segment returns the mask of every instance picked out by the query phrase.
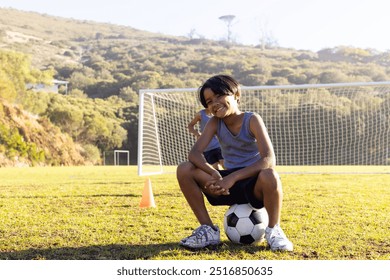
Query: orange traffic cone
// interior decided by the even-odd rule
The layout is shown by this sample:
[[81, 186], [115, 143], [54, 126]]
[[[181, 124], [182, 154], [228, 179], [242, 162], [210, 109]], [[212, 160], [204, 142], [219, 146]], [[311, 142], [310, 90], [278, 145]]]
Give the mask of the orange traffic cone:
[[145, 180], [144, 188], [140, 204], [140, 208], [152, 207], [156, 207], [152, 190], [151, 184], [151, 180], [149, 178]]

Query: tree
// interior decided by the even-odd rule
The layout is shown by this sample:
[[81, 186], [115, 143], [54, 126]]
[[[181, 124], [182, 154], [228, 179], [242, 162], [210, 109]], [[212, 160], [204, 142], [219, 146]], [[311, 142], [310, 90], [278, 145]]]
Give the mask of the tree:
[[258, 29], [260, 34], [259, 38], [260, 46], [261, 50], [270, 49], [277, 47], [278, 45], [277, 39], [273, 36], [272, 32], [269, 30], [267, 22], [263, 20], [259, 20], [258, 27]]
[[225, 22], [227, 26], [227, 42], [230, 43], [231, 43], [232, 39], [232, 33], [231, 28], [233, 24], [233, 19], [234, 21], [235, 17], [234, 15], [226, 15], [219, 17], [219, 19]]
[[0, 50], [0, 97], [12, 101], [17, 99], [22, 100], [25, 92], [27, 84], [38, 83], [48, 84], [52, 79], [54, 71], [53, 69], [42, 71], [32, 68], [30, 58], [25, 54], [9, 51]]
[[11, 80], [3, 69], [0, 69], [0, 98], [4, 98], [4, 99], [12, 101], [16, 98], [17, 94], [15, 87]]
[[69, 134], [72, 138], [76, 140], [78, 139], [78, 135], [82, 130], [83, 124], [84, 126], [83, 119], [83, 112], [81, 111], [75, 106], [67, 105], [69, 106], [62, 106], [58, 103], [57, 107], [51, 108], [48, 116], [51, 122], [56, 125], [60, 127], [62, 131]]
[[137, 94], [131, 87], [127, 86], [120, 89], [119, 93], [119, 97], [126, 101], [133, 103], [138, 103], [138, 99], [139, 99]]

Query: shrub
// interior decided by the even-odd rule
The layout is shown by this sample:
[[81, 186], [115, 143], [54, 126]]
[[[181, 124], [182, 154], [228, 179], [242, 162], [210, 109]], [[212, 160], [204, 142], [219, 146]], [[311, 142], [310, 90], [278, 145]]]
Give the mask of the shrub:
[[13, 157], [18, 156], [29, 159], [33, 164], [39, 163], [45, 161], [45, 153], [37, 147], [35, 143], [25, 142], [23, 136], [19, 134], [19, 131], [15, 128], [11, 129], [0, 123], [0, 144], [5, 153], [8, 158], [12, 158]]
[[101, 164], [101, 158], [99, 149], [95, 146], [90, 144], [87, 144], [83, 146], [83, 149], [82, 156], [93, 165], [100, 164]]

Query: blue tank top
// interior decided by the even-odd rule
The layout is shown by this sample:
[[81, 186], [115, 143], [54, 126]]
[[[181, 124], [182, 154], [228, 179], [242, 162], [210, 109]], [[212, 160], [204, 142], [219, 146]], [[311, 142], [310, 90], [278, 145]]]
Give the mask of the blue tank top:
[[253, 135], [251, 135], [249, 126], [250, 118], [255, 114], [251, 112], [245, 112], [243, 122], [240, 131], [237, 135], [233, 135], [229, 130], [221, 118], [218, 120], [217, 133], [221, 148], [224, 159], [224, 164], [226, 169], [229, 169], [248, 166], [261, 159], [261, 156], [258, 150], [257, 141]]
[[[205, 126], [211, 117], [208, 115], [207, 114], [205, 110], [201, 110], [200, 113], [201, 117], [200, 126], [200, 130], [202, 133], [205, 127]], [[207, 147], [206, 146], [205, 152], [218, 148], [220, 148], [220, 145], [218, 140], [216, 136], [214, 136]]]

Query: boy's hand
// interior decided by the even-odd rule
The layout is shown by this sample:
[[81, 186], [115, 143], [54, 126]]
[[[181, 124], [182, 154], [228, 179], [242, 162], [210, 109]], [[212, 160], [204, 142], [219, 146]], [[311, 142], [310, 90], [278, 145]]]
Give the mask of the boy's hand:
[[211, 184], [207, 187], [206, 187], [209, 191], [210, 192], [215, 195], [228, 195], [230, 194], [228, 189], [225, 189], [218, 184], [218, 182], [214, 183], [216, 184]]
[[211, 175], [212, 178], [218, 181], [223, 179], [219, 172], [216, 170], [214, 170]]
[[224, 177], [223, 179], [219, 172], [215, 170], [216, 171], [211, 174], [211, 178], [205, 185], [205, 189], [208, 189], [212, 194], [217, 195], [229, 195], [230, 193], [228, 189], [229, 188], [223, 187], [224, 183], [223, 185]]
[[235, 182], [232, 178], [232, 177], [228, 175], [229, 176], [224, 177], [217, 183], [222, 190], [224, 190], [223, 195], [228, 195], [230, 194], [229, 189], [233, 186]]

